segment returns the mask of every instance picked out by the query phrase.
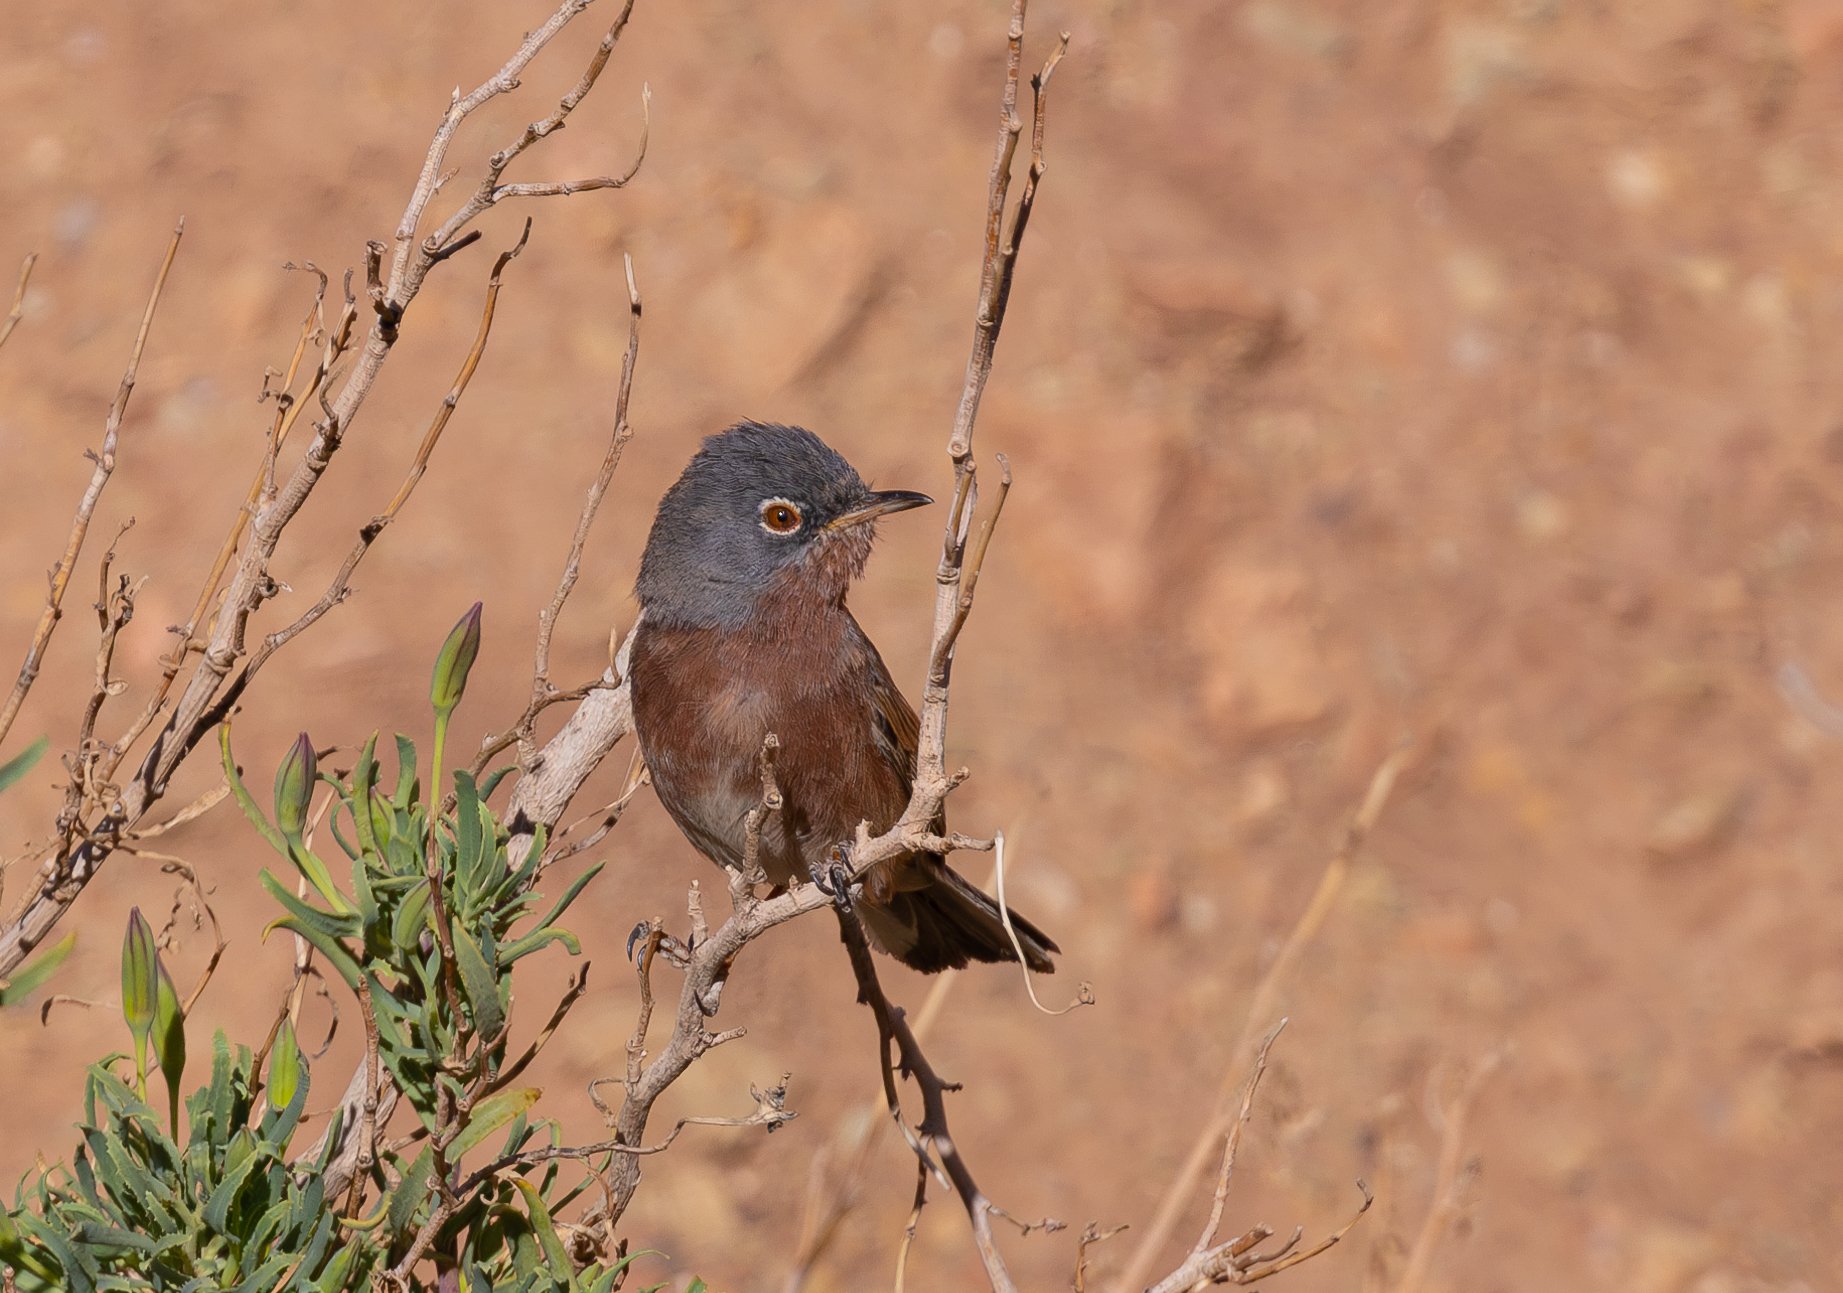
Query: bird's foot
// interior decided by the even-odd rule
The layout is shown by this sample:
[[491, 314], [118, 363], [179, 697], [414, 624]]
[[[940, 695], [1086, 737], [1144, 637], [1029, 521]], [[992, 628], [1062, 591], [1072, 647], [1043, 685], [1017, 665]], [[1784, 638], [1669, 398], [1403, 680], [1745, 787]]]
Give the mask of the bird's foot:
[[851, 911], [852, 870], [845, 850], [836, 847], [830, 851], [824, 864], [812, 867], [812, 883], [841, 911]]
[[652, 922], [640, 922], [631, 930], [627, 940], [626, 953], [630, 961], [635, 960], [636, 948], [640, 947], [642, 956], [657, 954], [682, 972], [690, 966], [693, 947], [691, 942], [681, 940], [659, 928]]

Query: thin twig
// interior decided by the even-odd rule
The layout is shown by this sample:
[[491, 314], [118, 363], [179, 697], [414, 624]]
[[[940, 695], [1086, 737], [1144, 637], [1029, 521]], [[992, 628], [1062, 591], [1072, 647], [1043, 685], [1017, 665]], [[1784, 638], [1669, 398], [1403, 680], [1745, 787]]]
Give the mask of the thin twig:
[[629, 304], [629, 336], [615, 401], [613, 430], [600, 467], [586, 495], [556, 589], [549, 604], [540, 612], [534, 656], [532, 695], [523, 716], [502, 734], [485, 740], [472, 768], [477, 777], [498, 753], [516, 742], [521, 746], [520, 767], [529, 773], [536, 755], [528, 749], [537, 716], [548, 706], [570, 698], [554, 687], [549, 676], [551, 643], [556, 623], [578, 580], [586, 541], [633, 430], [627, 418], [637, 360], [642, 304], [630, 254], [623, 257]]
[[1441, 1141], [1434, 1189], [1429, 1209], [1411, 1249], [1395, 1293], [1420, 1293], [1432, 1264], [1433, 1253], [1463, 1204], [1464, 1133], [1470, 1108], [1483, 1084], [1498, 1069], [1503, 1053], [1493, 1051], [1477, 1063], [1463, 1081], [1457, 1094], [1442, 1112]]
[[749, 1092], [757, 1107], [751, 1114], [739, 1117], [689, 1116], [678, 1119], [669, 1133], [661, 1141], [647, 1145], [628, 1145], [617, 1139], [579, 1146], [549, 1146], [507, 1155], [476, 1170], [462, 1181], [456, 1192], [465, 1197], [494, 1176], [509, 1170], [521, 1171], [547, 1162], [565, 1160], [587, 1161], [595, 1158], [625, 1156], [634, 1157], [658, 1155], [668, 1150], [687, 1127], [696, 1126], [736, 1128], [760, 1126], [771, 1131], [798, 1115], [785, 1107], [789, 1075], [783, 1074], [780, 1083], [764, 1090], [751, 1085]]
[[[101, 451], [89, 454], [94, 466], [89, 484], [80, 499], [62, 556], [52, 569], [45, 607], [12, 691], [0, 709], [0, 743], [4, 742], [39, 672], [47, 646], [62, 615], [62, 602], [99, 499], [115, 468], [120, 426], [138, 377], [138, 369], [165, 286], [184, 233], [183, 218], [175, 227], [151, 292], [116, 395], [106, 415]], [[21, 294], [30, 268], [30, 260], [21, 275]], [[0, 974], [14, 967], [0, 957]]]
[[1223, 1156], [1208, 1221], [1192, 1250], [1193, 1254], [1203, 1253], [1212, 1246], [1220, 1226], [1243, 1131], [1249, 1119], [1258, 1085], [1266, 1070], [1270, 1049], [1288, 1021], [1283, 1017], [1263, 1040], [1257, 1053], [1253, 1070], [1246, 1087], [1239, 1113], [1225, 1137]]
[[[302, 267], [316, 276], [317, 286], [302, 323], [300, 333], [280, 388], [272, 392], [277, 407], [265, 452], [252, 477], [243, 507], [238, 510], [216, 555], [185, 622], [170, 629], [176, 639], [169, 654], [161, 658], [162, 678], [137, 719], [114, 743], [103, 775], [112, 778], [124, 759], [165, 708], [172, 687], [189, 656], [202, 649], [197, 636], [249, 524], [261, 506], [276, 495], [276, 460], [310, 398], [322, 394], [334, 364], [349, 348], [357, 318], [356, 305], [349, 293], [337, 325], [329, 331], [324, 320], [324, 299], [328, 284], [327, 276], [310, 263]], [[320, 356], [304, 390], [297, 394], [292, 390], [309, 344], [320, 344]]]
[[1255, 1283], [1317, 1256], [1336, 1245], [1368, 1210], [1375, 1199], [1366, 1183], [1357, 1181], [1363, 1201], [1343, 1226], [1306, 1250], [1298, 1249], [1304, 1228], [1298, 1228], [1274, 1251], [1257, 1251], [1257, 1246], [1273, 1235], [1272, 1228], [1260, 1224], [1225, 1242], [1213, 1243], [1219, 1227], [1243, 1127], [1249, 1115], [1256, 1089], [1266, 1064], [1269, 1049], [1285, 1024], [1284, 1019], [1262, 1042], [1235, 1121], [1227, 1130], [1221, 1165], [1209, 1219], [1200, 1239], [1177, 1268], [1156, 1283], [1144, 1287], [1145, 1293], [1190, 1293], [1214, 1285]]
[[1086, 1279], [1089, 1248], [1107, 1240], [1129, 1228], [1124, 1224], [1101, 1231], [1096, 1223], [1090, 1222], [1085, 1227], [1078, 1240], [1075, 1269], [1072, 1283], [1074, 1293], [1087, 1293]]
[[363, 1064], [366, 1087], [365, 1095], [361, 1102], [357, 1158], [345, 1199], [343, 1215], [350, 1218], [359, 1216], [365, 1182], [376, 1161], [376, 1148], [379, 1119], [378, 1089], [381, 1081], [380, 1042], [376, 1018], [368, 987], [362, 984], [356, 992], [365, 1032], [365, 1054]]
[[1051, 1017], [1059, 1017], [1079, 1008], [1096, 1004], [1091, 984], [1086, 981], [1079, 982], [1076, 995], [1067, 1005], [1059, 1008], [1045, 1007], [1036, 993], [1034, 979], [1021, 940], [1015, 928], [1011, 911], [1007, 903], [1005, 880], [1006, 873], [1005, 834], [1001, 830], [993, 836], [995, 897], [1002, 924], [1014, 951], [1028, 997], [1034, 1008]]
[[23, 304], [28, 283], [38, 258], [38, 252], [32, 252], [27, 254], [22, 263], [15, 294], [8, 314], [0, 326], [0, 346], [4, 346], [23, 315]]
[[894, 1293], [905, 1293], [908, 1258], [917, 1232], [921, 1215], [927, 1200], [927, 1187], [930, 1176], [929, 1164], [918, 1159], [915, 1191], [910, 1211], [904, 1226], [897, 1254]]
[[[958, 1085], [943, 1080], [933, 1068], [900, 1009], [892, 1005], [884, 994], [864, 932], [853, 913], [840, 909], [836, 915], [858, 985], [860, 1000], [870, 1007], [877, 1021], [886, 1101], [890, 1116], [901, 1128], [922, 1169], [956, 1192], [969, 1218], [977, 1250], [993, 1293], [1016, 1293], [1016, 1287], [992, 1233], [992, 1217], [1002, 1214], [979, 1186], [952, 1135], [948, 1122], [944, 1096]], [[912, 1131], [904, 1120], [897, 1082], [898, 1069], [915, 1083], [922, 1097], [923, 1115]], [[1024, 1229], [1059, 1228], [1061, 1223], [1028, 1224]]]
[[[630, 17], [635, 0], [627, 0], [602, 39], [576, 86], [561, 99], [557, 108], [545, 119], [530, 124], [513, 143], [493, 154], [473, 195], [422, 244], [427, 254], [438, 254], [472, 221], [505, 197], [562, 195], [591, 189], [624, 187], [637, 174], [645, 158], [650, 134], [650, 88], [642, 87], [643, 124], [640, 142], [630, 168], [621, 177], [609, 176], [586, 180], [502, 186], [499, 180], [510, 163], [537, 142], [564, 126], [569, 115], [591, 90], [607, 64]], [[550, 20], [566, 22], [592, 0], [572, 0]], [[399, 255], [406, 237], [413, 236], [414, 222], [407, 222], [398, 229]], [[435, 182], [426, 170], [425, 177], [431, 183], [429, 198], [433, 196]], [[457, 101], [451, 115], [465, 107], [465, 101]]]
[[1152, 1221], [1113, 1288], [1119, 1293], [1135, 1293], [1146, 1286], [1158, 1254], [1173, 1233], [1217, 1142], [1227, 1133], [1235, 1111], [1228, 1107], [1240, 1070], [1232, 1065], [1251, 1046], [1257, 1027], [1274, 1012], [1272, 1004], [1285, 973], [1305, 948], [1329, 913], [1364, 842], [1381, 813], [1412, 750], [1405, 745], [1388, 755], [1373, 775], [1360, 806], [1348, 826], [1342, 844], [1327, 865], [1316, 890], [1253, 993], [1242, 1033], [1230, 1053], [1232, 1066], [1225, 1076], [1218, 1102], [1222, 1110], [1201, 1130], [1186, 1160], [1167, 1187]]
[[489, 278], [476, 336], [449, 389], [431, 419], [403, 480], [383, 510], [361, 527], [357, 539], [321, 597], [289, 625], [269, 635], [249, 659], [227, 693], [227, 700], [234, 700], [264, 663], [277, 651], [350, 596], [350, 578], [383, 531], [394, 521], [424, 476], [433, 453], [481, 361], [492, 330], [504, 269], [524, 250], [532, 224], [527, 220], [517, 242], [498, 257]]
[[[817, 1263], [838, 1232], [840, 1224], [856, 1204], [872, 1162], [892, 1122], [884, 1115], [884, 1100], [874, 1097], [860, 1114], [846, 1118], [846, 1125], [863, 1125], [853, 1155], [822, 1199], [823, 1177], [815, 1174], [808, 1192], [799, 1241], [782, 1293], [800, 1293]], [[945, 1005], [953, 987], [963, 975], [951, 969], [936, 976], [911, 1028], [918, 1042], [924, 1042]]]

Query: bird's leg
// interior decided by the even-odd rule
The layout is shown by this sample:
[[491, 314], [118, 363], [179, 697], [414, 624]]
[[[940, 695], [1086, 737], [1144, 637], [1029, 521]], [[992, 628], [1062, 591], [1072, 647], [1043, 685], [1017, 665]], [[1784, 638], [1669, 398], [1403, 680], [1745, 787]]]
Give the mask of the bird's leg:
[[849, 850], [847, 845], [841, 843], [832, 846], [823, 865], [816, 865], [811, 868], [811, 878], [814, 885], [841, 911], [850, 912], [852, 905], [851, 891], [852, 883], [852, 870], [849, 860]]

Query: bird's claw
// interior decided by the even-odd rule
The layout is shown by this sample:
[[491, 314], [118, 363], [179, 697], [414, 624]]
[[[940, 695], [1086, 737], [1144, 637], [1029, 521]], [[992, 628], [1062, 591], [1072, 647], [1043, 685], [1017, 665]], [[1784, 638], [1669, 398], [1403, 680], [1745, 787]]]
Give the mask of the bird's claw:
[[849, 911], [852, 905], [851, 894], [852, 880], [851, 869], [842, 857], [835, 853], [824, 867], [814, 867], [811, 882], [841, 911]]
[[626, 943], [626, 953], [630, 962], [635, 960], [636, 946], [643, 946], [643, 954], [658, 954], [681, 971], [688, 969], [692, 957], [693, 946], [691, 941], [682, 941], [658, 928], [651, 922], [641, 922], [631, 930]]

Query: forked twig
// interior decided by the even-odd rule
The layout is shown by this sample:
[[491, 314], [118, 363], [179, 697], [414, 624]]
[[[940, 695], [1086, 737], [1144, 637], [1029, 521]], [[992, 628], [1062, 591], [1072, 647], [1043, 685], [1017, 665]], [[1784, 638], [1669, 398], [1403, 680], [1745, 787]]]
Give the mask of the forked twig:
[[229, 688], [220, 707], [228, 710], [271, 656], [350, 596], [350, 578], [383, 531], [395, 520], [423, 477], [444, 432], [478, 368], [490, 337], [504, 270], [524, 249], [532, 228], [528, 219], [517, 242], [497, 258], [489, 277], [476, 336], [449, 389], [431, 419], [402, 481], [383, 509], [360, 528], [356, 540], [320, 598], [291, 623], [266, 637], [253, 653]]
[[[42, 940], [105, 863], [116, 844], [165, 793], [175, 771], [235, 701], [226, 688], [240, 659], [246, 661], [239, 685], [250, 680], [248, 626], [261, 607], [284, 589], [269, 569], [282, 535], [319, 483], [398, 340], [401, 321], [430, 271], [454, 251], [466, 231], [451, 218], [440, 246], [415, 237], [430, 203], [441, 188], [447, 153], [460, 126], [487, 102], [514, 89], [525, 68], [592, 0], [563, 0], [545, 22], [529, 33], [499, 71], [466, 96], [456, 93], [431, 143], [391, 245], [368, 248], [366, 297], [376, 318], [354, 357], [344, 350], [352, 334], [358, 302], [348, 274], [341, 321], [324, 340], [318, 381], [309, 400], [291, 395], [278, 427], [283, 433], [301, 408], [318, 408], [313, 436], [285, 477], [266, 458], [255, 512], [225, 546], [238, 546], [235, 568], [208, 581], [195, 618], [202, 618], [209, 603], [218, 608], [203, 641], [194, 641], [191, 623], [167, 663], [170, 673], [133, 727], [111, 747], [104, 780], [145, 732], [156, 732], [132, 779], [72, 848], [60, 849], [38, 869], [33, 890], [0, 932], [0, 975], [16, 967]], [[191, 673], [170, 703], [169, 692], [193, 656]], [[551, 117], [559, 127], [576, 102], [568, 98]], [[1, 736], [18, 706], [13, 701], [0, 722]], [[273, 434], [265, 449], [273, 455], [279, 436]], [[316, 306], [316, 334], [325, 332]], [[228, 579], [221, 592], [213, 592], [219, 577]], [[580, 88], [584, 94], [595, 78], [589, 75]], [[29, 674], [41, 645], [28, 658]]]
[[[531, 698], [522, 716], [503, 733], [485, 739], [472, 767], [477, 777], [497, 754], [516, 742], [520, 745], [520, 770], [531, 773], [537, 754], [530, 747], [536, 717], [548, 706], [571, 698], [571, 693], [557, 690], [550, 678], [550, 650], [556, 624], [578, 580], [587, 539], [633, 430], [628, 415], [637, 357], [643, 303], [636, 282], [631, 254], [623, 256], [629, 308], [629, 334], [616, 395], [612, 434], [599, 469], [581, 509], [558, 584], [550, 602], [540, 611], [535, 649]], [[615, 680], [604, 678], [590, 687], [615, 685]]]
[[[1230, 1053], [1232, 1058], [1245, 1054], [1261, 1021], [1271, 1016], [1280, 981], [1328, 915], [1363, 844], [1388, 801], [1396, 781], [1413, 751], [1406, 745], [1389, 754], [1373, 775], [1361, 804], [1347, 828], [1343, 842], [1330, 860], [1312, 897], [1254, 991], [1242, 1033]], [[1225, 1106], [1200, 1132], [1186, 1160], [1167, 1187], [1151, 1224], [1135, 1249], [1115, 1287], [1118, 1293], [1135, 1293], [1144, 1288], [1158, 1254], [1171, 1236], [1216, 1143], [1227, 1133], [1234, 1110]], [[1218, 1104], [1226, 1106], [1234, 1091], [1238, 1069], [1231, 1067], [1224, 1080]]]
[[1304, 1229], [1299, 1227], [1276, 1249], [1261, 1252], [1257, 1247], [1274, 1234], [1270, 1227], [1258, 1224], [1235, 1238], [1215, 1243], [1232, 1177], [1243, 1127], [1248, 1119], [1258, 1084], [1265, 1069], [1269, 1050], [1287, 1021], [1283, 1020], [1262, 1041], [1237, 1114], [1225, 1133], [1222, 1161], [1208, 1221], [1201, 1236], [1181, 1264], [1168, 1275], [1145, 1288], [1145, 1293], [1191, 1293], [1215, 1285], [1256, 1283], [1328, 1251], [1344, 1237], [1372, 1205], [1375, 1196], [1363, 1181], [1356, 1182], [1363, 1200], [1344, 1225], [1307, 1249], [1298, 1248]]
[[[114, 471], [121, 423], [138, 377], [138, 369], [166, 283], [185, 231], [183, 218], [174, 229], [146, 305], [118, 391], [107, 412], [100, 451], [87, 454], [94, 464], [91, 479], [77, 506], [64, 551], [51, 571], [46, 603], [13, 688], [0, 709], [0, 744], [5, 740], [41, 668], [47, 646], [62, 615], [63, 598], [101, 496]], [[21, 275], [19, 294], [22, 298], [33, 259], [29, 257]], [[14, 965], [0, 957], [0, 974]]]
[[1244, 1129], [1251, 1115], [1253, 1102], [1261, 1079], [1265, 1072], [1271, 1047], [1289, 1020], [1282, 1018], [1260, 1043], [1252, 1073], [1247, 1083], [1239, 1112], [1224, 1139], [1224, 1151], [1209, 1218], [1197, 1242], [1192, 1248], [1192, 1254], [1201, 1254], [1211, 1247], [1219, 1230], [1240, 1143]]
[[1462, 1206], [1465, 1126], [1472, 1104], [1487, 1079], [1496, 1071], [1502, 1059], [1502, 1052], [1492, 1052], [1477, 1063], [1461, 1084], [1458, 1092], [1442, 1112], [1441, 1140], [1434, 1189], [1427, 1214], [1410, 1250], [1396, 1293], [1419, 1293], [1425, 1283], [1436, 1248]]

